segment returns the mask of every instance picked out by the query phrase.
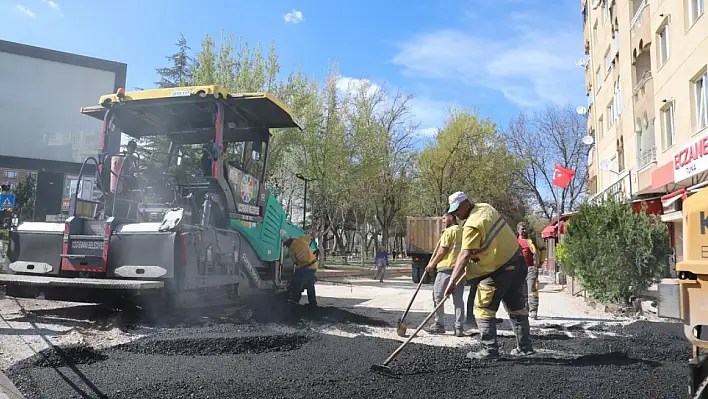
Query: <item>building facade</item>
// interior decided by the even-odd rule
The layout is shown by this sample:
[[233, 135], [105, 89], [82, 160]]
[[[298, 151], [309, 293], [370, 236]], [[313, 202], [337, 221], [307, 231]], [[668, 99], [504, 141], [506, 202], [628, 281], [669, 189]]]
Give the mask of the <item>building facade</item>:
[[589, 192], [591, 200], [618, 194], [630, 200], [661, 200], [664, 221], [669, 224], [677, 260], [681, 260], [683, 252], [681, 202], [691, 192], [708, 181], [708, 39], [708, 19], [705, 15], [705, 0], [581, 0], [584, 48], [588, 60], [584, 63], [588, 101], [588, 134], [594, 138], [589, 170]]
[[0, 168], [0, 184], [9, 186], [10, 190], [15, 190], [20, 183], [25, 181], [32, 172], [26, 170], [7, 168]]

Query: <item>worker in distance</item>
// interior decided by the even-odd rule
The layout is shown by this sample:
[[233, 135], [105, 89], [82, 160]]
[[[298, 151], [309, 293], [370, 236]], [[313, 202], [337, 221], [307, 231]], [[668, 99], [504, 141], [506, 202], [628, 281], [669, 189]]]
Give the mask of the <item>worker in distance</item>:
[[[480, 278], [475, 299], [474, 313], [481, 337], [482, 349], [478, 351], [470, 351], [466, 358], [478, 360], [491, 360], [499, 358], [499, 347], [497, 336], [496, 314], [501, 303], [504, 303], [510, 318], [518, 346], [510, 352], [516, 357], [534, 353], [530, 337], [529, 317], [526, 302], [526, 282], [527, 268], [514, 232], [495, 208], [485, 203], [476, 203], [468, 198], [464, 192], [457, 192], [449, 196], [449, 212], [461, 220], [465, 220], [462, 230], [462, 245], [445, 294], [454, 294], [459, 287], [455, 284], [462, 276]], [[465, 274], [472, 257], [479, 260], [469, 265], [470, 270]]]
[[539, 282], [538, 278], [541, 265], [544, 260], [544, 253], [545, 247], [543, 243], [529, 236], [528, 231], [524, 222], [519, 222], [517, 225], [518, 242], [527, 267], [527, 275], [526, 279], [527, 291], [527, 303], [530, 317], [538, 320], [539, 294]]

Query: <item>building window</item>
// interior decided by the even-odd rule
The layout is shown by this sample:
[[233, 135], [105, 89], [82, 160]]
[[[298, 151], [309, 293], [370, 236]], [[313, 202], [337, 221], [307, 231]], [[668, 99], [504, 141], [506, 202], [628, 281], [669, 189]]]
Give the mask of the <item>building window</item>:
[[704, 10], [704, 0], [688, 0], [689, 4], [689, 19], [691, 25], [703, 14]]
[[598, 134], [598, 141], [600, 141], [603, 139], [604, 133], [604, 124], [603, 126], [604, 121], [602, 116], [601, 115], [598, 119], [598, 124], [597, 128]]
[[593, 29], [593, 38], [595, 43], [597, 43], [599, 37], [598, 30], [598, 22], [597, 20], [594, 24]]
[[693, 81], [694, 100], [695, 106], [694, 112], [695, 118], [696, 130], [700, 130], [708, 126], [708, 100], [706, 86], [708, 82], [708, 72], [704, 72], [702, 75]]
[[622, 113], [622, 103], [621, 92], [619, 76], [618, 75], [616, 83], [615, 81], [614, 96], [613, 102], [615, 105], [615, 118], [618, 119]]
[[659, 57], [660, 65], [663, 66], [667, 61], [670, 55], [669, 41], [668, 32], [668, 23], [659, 31], [658, 37], [659, 35]]
[[610, 16], [609, 0], [605, 0], [603, 6], [603, 23], [607, 22], [609, 20]]
[[676, 141], [674, 123], [674, 103], [670, 103], [661, 110], [662, 135], [664, 142], [664, 149], [668, 149], [674, 145]]
[[618, 171], [621, 172], [623, 171], [625, 167], [624, 156], [624, 151], [623, 138], [621, 135], [620, 138], [617, 142], [617, 157]]
[[607, 121], [607, 125], [608, 129], [613, 126], [615, 121], [616, 121], [616, 109], [614, 99], [610, 101], [610, 102], [606, 109], [606, 114], [608, 117]]
[[596, 90], [598, 91], [601, 89], [603, 80], [602, 69], [603, 68], [599, 67], [596, 74], [596, 80], [597, 80], [596, 84], [597, 88]]
[[16, 179], [18, 175], [18, 172], [16, 171], [5, 171], [4, 174], [5, 177], [8, 178], [12, 179]]
[[611, 51], [611, 48], [608, 48], [605, 54], [605, 62], [606, 70], [609, 74], [612, 68], [612, 63], [614, 56]]

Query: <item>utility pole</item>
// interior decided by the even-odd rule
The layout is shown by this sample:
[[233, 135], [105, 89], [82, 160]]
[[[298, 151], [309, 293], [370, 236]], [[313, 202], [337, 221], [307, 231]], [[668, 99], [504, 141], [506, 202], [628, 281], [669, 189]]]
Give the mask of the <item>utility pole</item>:
[[303, 230], [305, 229], [306, 225], [307, 203], [307, 199], [308, 183], [314, 181], [319, 180], [315, 178], [308, 178], [304, 177], [301, 173], [298, 173], [294, 176], [296, 177], [304, 182], [304, 188], [303, 211], [303, 217], [302, 226]]

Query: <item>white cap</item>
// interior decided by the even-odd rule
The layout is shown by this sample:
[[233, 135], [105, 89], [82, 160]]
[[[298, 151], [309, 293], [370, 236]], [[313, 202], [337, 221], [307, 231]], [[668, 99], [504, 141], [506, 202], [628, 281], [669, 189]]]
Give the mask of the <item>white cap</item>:
[[449, 205], [448, 213], [452, 213], [456, 211], [461, 203], [468, 199], [466, 194], [463, 192], [455, 192], [454, 194], [450, 195], [448, 199]]

